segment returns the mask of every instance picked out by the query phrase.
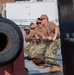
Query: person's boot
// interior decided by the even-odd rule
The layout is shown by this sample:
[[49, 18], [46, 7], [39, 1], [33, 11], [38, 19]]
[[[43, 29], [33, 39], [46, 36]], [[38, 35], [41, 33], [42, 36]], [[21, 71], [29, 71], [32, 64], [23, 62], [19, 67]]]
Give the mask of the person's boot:
[[61, 72], [63, 69], [62, 68], [57, 66], [53, 66], [48, 72], [52, 72], [50, 73], [57, 72]]

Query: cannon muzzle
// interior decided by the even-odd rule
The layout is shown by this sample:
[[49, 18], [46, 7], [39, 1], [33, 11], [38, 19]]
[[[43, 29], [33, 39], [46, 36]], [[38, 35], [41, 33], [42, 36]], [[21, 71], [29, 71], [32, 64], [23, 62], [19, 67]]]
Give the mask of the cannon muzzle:
[[14, 61], [18, 58], [23, 49], [23, 36], [21, 31], [19, 27], [17, 27], [19, 26], [15, 24], [15, 23], [8, 19], [2, 18], [0, 18], [0, 66], [3, 66], [13, 62]]

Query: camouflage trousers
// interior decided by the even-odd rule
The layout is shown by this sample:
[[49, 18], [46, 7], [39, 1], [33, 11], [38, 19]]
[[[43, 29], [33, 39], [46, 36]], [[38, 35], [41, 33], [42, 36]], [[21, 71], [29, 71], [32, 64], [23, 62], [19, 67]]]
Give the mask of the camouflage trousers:
[[33, 43], [31, 43], [25, 47], [24, 46], [24, 51], [29, 57], [30, 55], [29, 49], [30, 51], [30, 49], [33, 45]]
[[40, 55], [42, 55], [46, 48], [45, 44], [43, 43], [39, 43], [41, 44], [36, 44], [32, 47], [30, 49], [30, 56], [33, 57]]
[[[59, 39], [58, 37], [55, 41], [51, 42], [49, 46], [47, 48], [45, 53], [45, 57], [49, 57], [56, 58], [56, 54], [61, 47], [60, 37]], [[46, 61], [54, 63], [57, 63], [57, 60], [53, 59], [45, 58]]]

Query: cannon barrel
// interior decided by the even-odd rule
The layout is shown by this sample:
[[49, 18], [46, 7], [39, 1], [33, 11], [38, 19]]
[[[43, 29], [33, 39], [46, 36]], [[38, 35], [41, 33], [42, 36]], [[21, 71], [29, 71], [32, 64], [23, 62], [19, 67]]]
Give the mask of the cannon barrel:
[[23, 49], [23, 36], [21, 31], [19, 27], [17, 27], [19, 26], [15, 24], [15, 23], [8, 19], [4, 18], [0, 18], [0, 66], [3, 66], [11, 63], [15, 61], [19, 56]]

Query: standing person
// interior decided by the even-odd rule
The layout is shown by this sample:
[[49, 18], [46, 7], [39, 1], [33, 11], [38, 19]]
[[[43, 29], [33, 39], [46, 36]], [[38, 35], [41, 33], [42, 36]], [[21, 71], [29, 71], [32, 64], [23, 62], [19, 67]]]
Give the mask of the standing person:
[[[53, 22], [49, 22], [48, 16], [44, 14], [43, 15], [42, 14], [40, 18], [43, 19], [42, 22], [43, 25], [45, 30], [46, 30], [46, 34], [49, 36], [43, 36], [42, 39], [46, 41], [47, 40], [49, 40], [50, 43], [48, 47], [47, 48], [45, 55], [47, 57], [49, 57], [56, 58], [56, 54], [59, 49], [61, 46], [60, 39], [58, 35], [59, 33], [59, 26], [56, 26]], [[61, 71], [61, 68], [59, 66], [53, 65], [52, 64], [51, 70], [50, 68], [49, 72], [57, 72]], [[45, 61], [53, 63], [56, 63], [57, 65], [57, 60], [56, 60], [45, 58]]]

